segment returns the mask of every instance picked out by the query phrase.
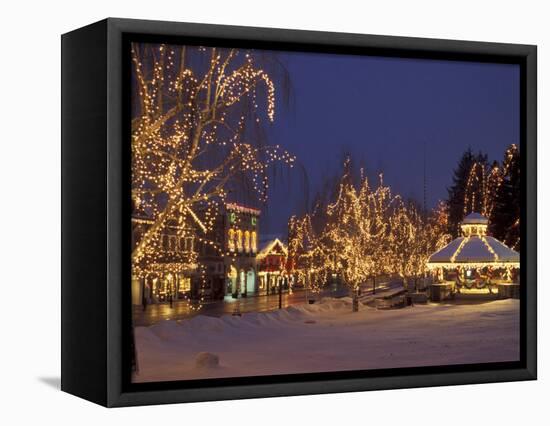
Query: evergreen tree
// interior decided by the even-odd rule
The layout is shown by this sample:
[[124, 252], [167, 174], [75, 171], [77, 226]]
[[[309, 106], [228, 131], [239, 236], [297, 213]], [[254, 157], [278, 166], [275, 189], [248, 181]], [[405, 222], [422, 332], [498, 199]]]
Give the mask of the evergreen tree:
[[[464, 216], [466, 189], [472, 168], [477, 164], [480, 164], [480, 170], [485, 170], [487, 163], [487, 155], [480, 152], [476, 155], [469, 147], [463, 154], [454, 172], [452, 185], [448, 190], [448, 199], [447, 201], [449, 214], [448, 221], [448, 233], [455, 238], [459, 235], [459, 224], [462, 220]], [[477, 199], [481, 200], [483, 195], [479, 192], [482, 190], [481, 185], [477, 185], [473, 188], [474, 194], [479, 193]], [[466, 211], [466, 214], [471, 213]]]
[[502, 167], [502, 180], [496, 192], [495, 201], [495, 205], [490, 219], [490, 231], [493, 236], [516, 250], [519, 250], [519, 246], [520, 228], [519, 224], [520, 214], [520, 163], [519, 150], [516, 145], [511, 145], [506, 151]]

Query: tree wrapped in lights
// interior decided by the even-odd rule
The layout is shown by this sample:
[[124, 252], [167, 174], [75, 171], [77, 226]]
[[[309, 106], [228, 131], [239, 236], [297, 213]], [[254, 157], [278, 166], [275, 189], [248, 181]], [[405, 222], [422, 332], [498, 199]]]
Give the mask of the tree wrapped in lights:
[[418, 278], [425, 277], [428, 272], [427, 262], [431, 254], [445, 246], [450, 240], [451, 236], [446, 233], [447, 228], [446, 205], [440, 202], [436, 208], [427, 217], [419, 212], [418, 208], [412, 203], [405, 204], [400, 201], [390, 217], [390, 262], [392, 272], [397, 274], [404, 279], [413, 278], [416, 286]]
[[[314, 259], [315, 270], [322, 270], [324, 264], [324, 274], [333, 273], [339, 274], [355, 299], [361, 286], [371, 278], [375, 284], [375, 277], [384, 274], [397, 274], [403, 278], [412, 277], [416, 280], [427, 273], [426, 263], [431, 253], [441, 248], [448, 242], [450, 237], [446, 232], [448, 225], [448, 207], [446, 203], [440, 203], [428, 216], [421, 214], [413, 203], [405, 204], [399, 196], [392, 195], [390, 188], [383, 183], [382, 175], [379, 176], [379, 183], [374, 190], [369, 186], [368, 179], [362, 176], [359, 185], [353, 183], [351, 161], [348, 157], [344, 164], [344, 172], [340, 180], [335, 201], [326, 207], [326, 212], [318, 216], [326, 219], [315, 238], [311, 238], [311, 219], [308, 214], [301, 218], [292, 217], [289, 226], [289, 258]], [[299, 276], [306, 273], [305, 269], [310, 263], [293, 264], [293, 272]], [[315, 241], [306, 245], [306, 240]]]
[[418, 279], [427, 275], [429, 270], [427, 266], [428, 260], [431, 254], [439, 250], [451, 241], [451, 237], [447, 232], [447, 225], [445, 220], [441, 220], [443, 214], [440, 209], [444, 207], [441, 203], [425, 218], [414, 205], [410, 205], [407, 210], [414, 234], [411, 244], [411, 253], [408, 270], [408, 275], [414, 279], [415, 289]]
[[458, 225], [467, 214], [474, 212], [479, 213], [489, 218], [490, 222], [490, 230], [493, 235], [515, 249], [519, 250], [519, 212], [520, 198], [519, 147], [513, 143], [506, 150], [502, 163], [495, 161], [489, 166], [486, 155], [480, 154], [474, 155], [470, 149], [464, 153], [455, 172], [453, 179], [453, 186], [449, 189], [448, 214], [449, 231], [454, 237], [458, 236]]
[[361, 218], [362, 212], [361, 201], [354, 185], [351, 166], [351, 160], [348, 156], [344, 164], [344, 171], [339, 184], [337, 197], [334, 203], [327, 205], [327, 223], [321, 238], [325, 253], [330, 260], [333, 270], [341, 275], [345, 284], [349, 287], [352, 294], [356, 295], [360, 285], [373, 269], [372, 259], [367, 252], [367, 241], [363, 240], [366, 235], [366, 227]]
[[293, 216], [289, 219], [288, 230], [289, 237], [288, 246], [287, 273], [295, 277], [296, 281], [302, 284], [306, 290], [310, 290], [315, 293], [320, 291], [321, 288], [326, 282], [327, 275], [329, 271], [327, 267], [328, 258], [320, 240], [314, 232], [311, 221], [311, 215], [307, 214], [300, 218]]
[[[253, 55], [233, 49], [226, 49], [133, 43], [131, 49], [133, 67], [132, 74], [132, 196], [135, 211], [152, 220], [150, 224], [134, 243], [132, 253], [132, 264], [136, 274], [143, 276], [157, 263], [161, 250], [160, 234], [175, 220], [181, 225], [182, 233], [190, 232], [202, 243], [216, 248], [223, 255], [222, 247], [218, 247], [207, 236], [228, 194], [243, 185], [255, 192], [259, 201], [267, 200], [268, 181], [267, 168], [277, 161], [293, 165], [294, 157], [279, 147], [264, 146], [261, 141], [252, 143], [247, 140], [247, 129], [265, 119], [272, 122], [275, 117], [275, 85], [267, 72], [255, 64]], [[188, 222], [193, 224], [193, 231], [182, 225]]]
[[414, 264], [417, 263], [411, 260], [414, 255], [417, 235], [417, 224], [404, 204], [400, 199], [398, 204], [390, 218], [390, 224], [391, 230], [389, 238], [389, 245], [391, 254], [390, 259], [391, 259], [390, 266], [392, 271], [404, 279], [414, 274]]
[[453, 173], [453, 181], [452, 185], [448, 190], [448, 205], [449, 209], [448, 226], [448, 231], [453, 237], [457, 237], [459, 233], [459, 225], [464, 216], [464, 211], [466, 195], [466, 188], [470, 180], [470, 195], [467, 196], [471, 200], [474, 198], [480, 200], [482, 196], [472, 197], [471, 193], [473, 189], [477, 189], [479, 185], [473, 187], [472, 170], [475, 164], [487, 164], [487, 156], [481, 153], [475, 154], [470, 148], [464, 152]]
[[390, 223], [395, 210], [395, 205], [401, 200], [399, 196], [393, 196], [389, 187], [384, 185], [383, 180], [383, 174], [380, 174], [378, 187], [371, 193], [366, 178], [361, 189], [360, 199], [365, 199], [363, 204], [366, 209], [364, 216], [367, 220], [369, 228], [368, 233], [371, 243], [372, 260], [374, 267], [374, 273], [372, 274], [373, 294], [376, 290], [376, 276], [393, 272], [390, 259], [392, 254], [390, 247], [391, 228]]
[[374, 191], [370, 188], [367, 177], [362, 177], [359, 189], [354, 185], [351, 170], [351, 162], [348, 157], [344, 165], [344, 173], [339, 185], [336, 201], [328, 206], [327, 211], [328, 220], [322, 238], [325, 253], [335, 271], [340, 274], [355, 298], [361, 285], [375, 276], [389, 271], [389, 217], [393, 204], [397, 198], [392, 195], [389, 187], [385, 186], [381, 175], [378, 187]]
[[475, 162], [472, 166], [469, 173], [465, 191], [463, 212], [465, 216], [472, 212], [478, 212], [485, 216], [490, 217], [493, 211], [496, 193], [502, 180], [501, 169], [496, 161], [490, 167], [484, 162]]
[[490, 168], [484, 162], [477, 162], [473, 164], [469, 174], [465, 189], [463, 213], [465, 217], [468, 213], [477, 212], [490, 219], [491, 231], [495, 237], [503, 241], [514, 249], [519, 249], [519, 238], [520, 198], [519, 148], [513, 143], [505, 152], [504, 159], [500, 165], [495, 161]]

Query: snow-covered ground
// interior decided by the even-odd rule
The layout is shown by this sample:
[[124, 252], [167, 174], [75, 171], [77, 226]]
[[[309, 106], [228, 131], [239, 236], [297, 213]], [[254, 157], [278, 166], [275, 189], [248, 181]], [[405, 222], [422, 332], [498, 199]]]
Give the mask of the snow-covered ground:
[[[266, 313], [249, 313], [242, 316], [225, 316], [218, 318], [199, 315], [191, 319], [179, 321], [164, 321], [149, 327], [138, 327], [135, 331], [140, 373], [133, 379], [138, 382], [333, 371], [508, 361], [519, 360], [519, 301], [510, 299], [479, 304], [437, 304], [419, 305], [397, 310], [379, 310], [361, 305], [359, 312], [351, 313], [351, 298], [337, 299], [325, 299], [315, 305], [304, 305]], [[196, 356], [204, 351], [219, 356], [219, 365], [198, 365]]]

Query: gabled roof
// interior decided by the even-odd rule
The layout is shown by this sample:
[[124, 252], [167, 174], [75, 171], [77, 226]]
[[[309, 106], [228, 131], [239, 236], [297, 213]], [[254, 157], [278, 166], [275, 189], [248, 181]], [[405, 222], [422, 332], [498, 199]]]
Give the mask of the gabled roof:
[[262, 247], [260, 247], [260, 250], [258, 254], [257, 253], [257, 258], [262, 258], [267, 256], [273, 252], [278, 246], [285, 256], [288, 254], [287, 248], [283, 242], [277, 238], [274, 239], [268, 242]]

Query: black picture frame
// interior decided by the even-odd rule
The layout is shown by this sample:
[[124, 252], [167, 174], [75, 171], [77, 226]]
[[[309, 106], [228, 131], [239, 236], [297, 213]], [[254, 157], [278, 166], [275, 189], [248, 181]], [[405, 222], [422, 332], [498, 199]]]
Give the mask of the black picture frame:
[[[537, 323], [536, 167], [537, 109], [537, 46], [524, 45], [258, 28], [110, 18], [62, 35], [62, 361], [62, 390], [108, 407], [152, 404], [311, 394], [526, 380], [536, 379]], [[253, 48], [488, 62], [515, 63], [520, 65], [520, 127], [522, 203], [521, 224], [521, 292], [520, 303], [520, 362], [406, 368], [352, 372], [325, 373], [136, 384], [130, 383], [130, 274], [129, 237], [130, 233], [129, 158], [129, 43], [133, 41], [156, 41]]]

